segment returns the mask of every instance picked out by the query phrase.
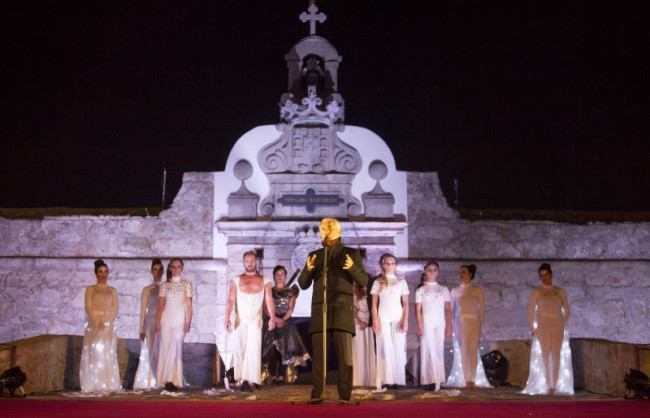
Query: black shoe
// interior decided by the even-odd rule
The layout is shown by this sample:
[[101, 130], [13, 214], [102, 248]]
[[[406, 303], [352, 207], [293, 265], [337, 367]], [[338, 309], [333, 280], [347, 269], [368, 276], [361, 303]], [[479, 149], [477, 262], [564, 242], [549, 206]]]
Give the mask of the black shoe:
[[262, 386], [260, 384], [254, 383], [253, 383], [254, 388], [258, 390], [262, 390], [261, 389]]
[[252, 392], [252, 387], [251, 389], [250, 385], [248, 381], [243, 381], [241, 385], [241, 386], [240, 390], [243, 392]]
[[176, 392], [178, 391], [178, 387], [176, 386], [171, 382], [166, 382], [164, 386], [164, 389], [169, 392]]

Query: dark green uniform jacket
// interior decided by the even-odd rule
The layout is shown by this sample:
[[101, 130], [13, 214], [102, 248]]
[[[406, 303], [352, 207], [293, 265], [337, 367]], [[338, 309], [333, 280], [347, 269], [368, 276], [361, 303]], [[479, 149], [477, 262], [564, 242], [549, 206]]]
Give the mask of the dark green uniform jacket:
[[[368, 281], [368, 276], [363, 266], [362, 260], [358, 250], [348, 247], [344, 247], [340, 241], [331, 247], [327, 248], [328, 257], [327, 266], [327, 331], [338, 330], [348, 332], [354, 335], [355, 331], [353, 295], [353, 280], [360, 286], [365, 286]], [[302, 289], [307, 289], [314, 282], [312, 298], [311, 319], [309, 330], [309, 334], [322, 332], [323, 282], [323, 272], [325, 247], [310, 253], [308, 257], [316, 255], [314, 267], [310, 272], [305, 265], [298, 279], [299, 284]], [[347, 253], [355, 264], [348, 270], [343, 270]]]

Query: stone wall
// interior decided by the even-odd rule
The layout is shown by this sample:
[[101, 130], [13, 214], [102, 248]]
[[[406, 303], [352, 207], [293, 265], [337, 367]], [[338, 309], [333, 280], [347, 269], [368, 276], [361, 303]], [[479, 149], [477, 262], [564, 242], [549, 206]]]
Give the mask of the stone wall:
[[[95, 283], [93, 259], [0, 258], [0, 307], [0, 341], [4, 342], [46, 334], [73, 335], [82, 335], [86, 317], [84, 309], [85, 287]], [[208, 259], [185, 259], [185, 268], [183, 274], [194, 286], [193, 306], [194, 315], [190, 332], [184, 341], [213, 343], [216, 330], [216, 317], [219, 306], [216, 283], [225, 278], [225, 265], [223, 261]], [[108, 284], [116, 288], [119, 296], [119, 312], [116, 320], [119, 338], [138, 338], [141, 290], [151, 282], [150, 259], [120, 259], [104, 258], [110, 270]]]
[[184, 277], [194, 284], [194, 318], [187, 342], [214, 342], [218, 304], [216, 282], [226, 275], [226, 262], [212, 259], [213, 243], [213, 199], [214, 177], [212, 173], [185, 173], [183, 184], [171, 208], [164, 211], [157, 217], [74, 216], [48, 217], [41, 220], [0, 219], [0, 343], [45, 334], [82, 335], [85, 320], [84, 305], [85, 288], [96, 282], [93, 263], [95, 258], [103, 258], [110, 268], [109, 285], [116, 287], [119, 295], [120, 308], [117, 320], [119, 338], [138, 338], [141, 289], [151, 282], [150, 268], [151, 258], [160, 257], [165, 262], [172, 257], [183, 257], [185, 261]]
[[458, 284], [457, 273], [461, 264], [475, 263], [478, 271], [475, 283], [483, 287], [486, 298], [487, 312], [483, 332], [490, 340], [526, 338], [530, 334], [526, 318], [526, 308], [531, 290], [540, 284], [537, 274], [538, 265], [545, 260], [553, 264], [554, 284], [566, 289], [572, 312], [569, 322], [571, 338], [601, 338], [614, 341], [637, 343], [649, 343], [650, 330], [647, 326], [650, 302], [650, 229], [650, 223], [594, 223], [586, 225], [563, 224], [545, 221], [469, 221], [462, 219], [448, 207], [440, 189], [436, 173], [409, 173], [409, 261], [398, 266], [414, 286], [419, 279], [419, 272], [428, 258], [442, 262], [440, 280], [450, 288]]
[[[111, 269], [109, 284], [116, 287], [120, 296], [119, 338], [137, 338], [140, 290], [150, 281], [150, 259], [155, 256], [166, 260], [175, 256], [185, 257], [186, 264], [184, 274], [195, 286], [195, 318], [186, 342], [212, 343], [223, 321], [223, 312], [230, 274], [241, 271], [241, 253], [256, 246], [265, 247], [265, 274], [279, 261], [288, 267], [297, 237], [278, 235], [277, 228], [266, 228], [262, 236], [232, 222], [226, 259], [214, 259], [214, 173], [188, 173], [172, 207], [156, 217], [126, 217], [82, 216], [48, 217], [41, 220], [0, 219], [0, 343], [45, 334], [81, 335], [85, 319], [83, 297], [86, 286], [95, 283], [92, 259], [102, 257]], [[553, 263], [555, 284], [566, 289], [572, 309], [569, 327], [572, 338], [596, 338], [629, 343], [649, 343], [650, 333], [647, 323], [650, 294], [650, 223], [637, 223], [573, 225], [541, 221], [470, 221], [462, 219], [448, 206], [439, 186], [436, 173], [408, 173], [409, 214], [409, 259], [399, 259], [398, 272], [405, 276], [414, 290], [426, 259], [435, 258], [442, 262], [440, 281], [449, 287], [457, 286], [457, 272], [460, 265], [470, 262], [478, 265], [477, 284], [484, 288], [488, 308], [482, 336], [487, 341], [527, 339], [530, 333], [526, 319], [526, 308], [531, 290], [538, 285], [537, 268], [541, 261]], [[386, 225], [355, 221], [346, 223], [347, 232], [362, 235], [346, 238], [346, 244], [365, 245], [367, 250], [366, 269], [376, 274], [378, 254], [389, 247], [385, 237], [372, 236], [372, 229], [385, 230]]]
[[122, 258], [185, 257], [212, 258], [213, 244], [213, 198], [214, 182], [212, 173], [185, 173], [183, 180], [183, 184], [170, 208], [161, 212], [158, 217], [100, 216], [69, 216], [47, 217], [41, 220], [0, 219], [0, 257], [89, 258]]

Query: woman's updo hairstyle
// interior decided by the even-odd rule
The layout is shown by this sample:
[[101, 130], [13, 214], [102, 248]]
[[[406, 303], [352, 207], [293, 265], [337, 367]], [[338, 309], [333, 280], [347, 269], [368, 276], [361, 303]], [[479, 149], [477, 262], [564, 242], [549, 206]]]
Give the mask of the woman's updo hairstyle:
[[550, 264], [548, 263], [542, 263], [538, 269], [538, 273], [542, 271], [543, 270], [545, 270], [552, 274], [552, 270]]
[[154, 266], [159, 265], [163, 266], [164, 267], [162, 262], [161, 259], [157, 258], [154, 258], [152, 261], [151, 268], [153, 269]]
[[470, 281], [474, 279], [477, 269], [477, 268], [474, 264], [470, 264], [468, 265], [462, 265], [461, 267], [467, 269], [471, 276], [470, 277]]
[[435, 265], [438, 270], [440, 267], [438, 262], [433, 260], [429, 260], [424, 267], [423, 271], [421, 274], [420, 280], [420, 284], [417, 286], [416, 290], [423, 286], [425, 284], [426, 280], [426, 276], [424, 271], [431, 265]]
[[105, 266], [108, 270], [108, 267], [102, 259], [99, 259], [94, 262], [94, 271], [96, 275], [98, 271], [102, 266]]

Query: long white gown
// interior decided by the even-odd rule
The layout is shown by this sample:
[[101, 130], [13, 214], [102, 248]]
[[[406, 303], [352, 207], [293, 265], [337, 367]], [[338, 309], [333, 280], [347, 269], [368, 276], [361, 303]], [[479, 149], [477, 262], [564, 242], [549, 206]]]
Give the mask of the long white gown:
[[450, 301], [450, 292], [447, 288], [435, 282], [426, 282], [415, 291], [415, 303], [422, 303], [422, 318], [424, 335], [420, 337], [420, 385], [426, 385], [445, 382], [446, 377], [445, 374], [444, 351], [445, 333], [446, 322], [445, 317], [445, 303]]
[[367, 302], [367, 298], [365, 296], [358, 298], [355, 294], [354, 298], [355, 310], [355, 319], [356, 335], [352, 338], [353, 352], [353, 386], [375, 386], [375, 371], [376, 365], [374, 340], [372, 327], [367, 326], [362, 330], [359, 325], [361, 321], [368, 324], [370, 318], [370, 314]]
[[184, 386], [182, 354], [185, 334], [184, 329], [186, 318], [188, 298], [193, 296], [193, 285], [180, 277], [174, 277], [170, 280], [161, 284], [159, 296], [166, 298], [165, 305], [161, 318], [160, 331], [157, 336], [159, 352], [156, 377], [158, 385], [163, 386], [169, 381], [179, 388]]
[[122, 390], [116, 352], [117, 340], [117, 332], [114, 320], [118, 312], [118, 297], [116, 289], [110, 286], [97, 284], [87, 287], [85, 295], [85, 309], [87, 314], [80, 366], [80, 383], [82, 392], [110, 392]]
[[385, 384], [405, 385], [406, 349], [406, 334], [398, 328], [402, 315], [401, 296], [410, 294], [405, 280], [392, 276], [388, 276], [388, 285], [380, 292], [380, 281], [376, 279], [370, 292], [379, 296], [378, 316], [380, 333], [376, 336], [376, 379]]
[[158, 303], [159, 301], [160, 283], [153, 282], [144, 288], [141, 297], [141, 310], [140, 333], [145, 335], [144, 341], [141, 344], [141, 350], [139, 358], [139, 362], [134, 382], [133, 389], [149, 389], [157, 386], [155, 375], [157, 371], [158, 349], [156, 345], [155, 322]]
[[264, 277], [261, 291], [254, 294], [243, 293], [239, 288], [239, 282], [240, 276], [235, 276], [232, 280], [237, 285], [237, 292], [236, 309], [237, 315], [236, 326], [234, 334], [234, 350], [233, 355], [234, 375], [235, 381], [246, 381], [257, 384], [261, 384], [262, 317], [265, 289], [270, 280]]

